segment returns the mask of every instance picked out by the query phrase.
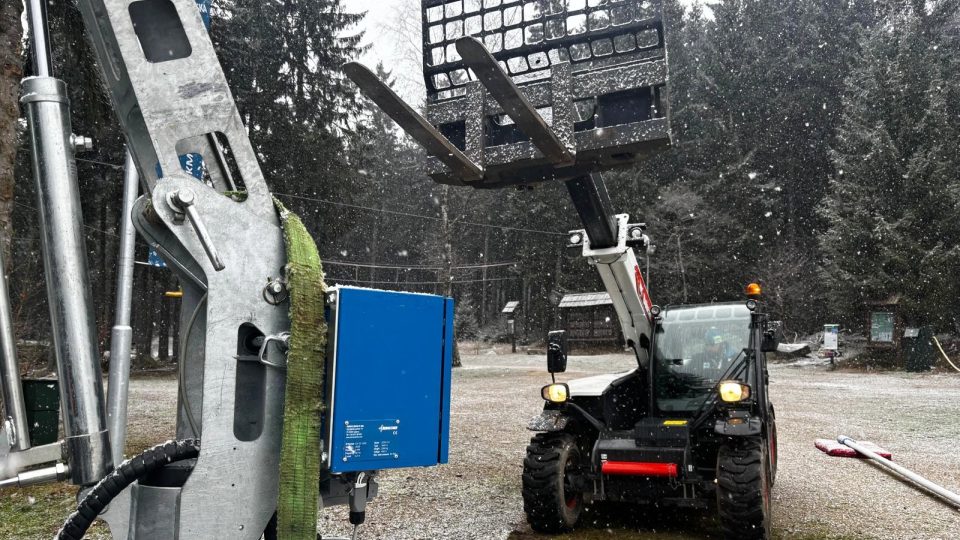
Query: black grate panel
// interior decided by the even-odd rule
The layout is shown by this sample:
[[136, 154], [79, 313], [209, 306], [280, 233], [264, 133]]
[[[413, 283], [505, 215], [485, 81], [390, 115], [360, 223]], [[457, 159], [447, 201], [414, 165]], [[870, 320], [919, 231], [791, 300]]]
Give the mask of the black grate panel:
[[463, 64], [456, 49], [455, 41], [466, 35], [478, 37], [517, 83], [549, 78], [551, 65], [561, 62], [570, 62], [575, 71], [628, 62], [664, 58], [664, 41], [660, 1], [654, 0], [422, 0], [424, 70], [429, 101], [440, 101], [465, 94], [465, 85], [477, 78]]

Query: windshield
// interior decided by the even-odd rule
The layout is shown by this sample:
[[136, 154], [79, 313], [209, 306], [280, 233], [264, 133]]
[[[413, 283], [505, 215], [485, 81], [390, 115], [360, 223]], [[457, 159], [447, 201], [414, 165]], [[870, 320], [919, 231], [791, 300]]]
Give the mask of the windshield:
[[735, 361], [743, 358], [742, 351], [748, 345], [750, 314], [744, 304], [739, 303], [665, 309], [656, 330], [654, 342], [654, 361], [655, 393], [658, 409], [663, 412], [680, 413], [692, 413], [698, 410], [713, 391], [720, 378]]

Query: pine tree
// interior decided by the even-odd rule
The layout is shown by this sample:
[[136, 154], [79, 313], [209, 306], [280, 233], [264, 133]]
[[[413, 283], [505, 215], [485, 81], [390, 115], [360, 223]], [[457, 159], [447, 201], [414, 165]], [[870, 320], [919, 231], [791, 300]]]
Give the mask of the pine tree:
[[[357, 179], [346, 159], [348, 145], [355, 135], [352, 119], [358, 112], [356, 94], [341, 72], [341, 65], [359, 55], [361, 35], [344, 35], [362, 19], [362, 15], [345, 13], [340, 0], [224, 0], [213, 9], [212, 37], [238, 106], [260, 160], [266, 178], [273, 192], [348, 200]], [[290, 205], [315, 232], [323, 231], [318, 240], [345, 232], [347, 225], [341, 220], [326, 219], [327, 214], [299, 200], [289, 200]]]
[[4, 2], [0, 9], [0, 78], [0, 252], [6, 267], [0, 269], [5, 272], [9, 267], [13, 229], [12, 215], [13, 211], [14, 177], [14, 168], [19, 137], [17, 122], [19, 115], [18, 103], [20, 86], [20, 80], [23, 75], [22, 33], [21, 16], [24, 6], [19, 2]]
[[940, 2], [929, 13], [924, 1], [890, 11], [884, 24], [875, 28], [864, 40], [858, 66], [847, 79], [842, 127], [831, 155], [836, 170], [822, 212], [830, 227], [821, 244], [827, 260], [822, 275], [836, 293], [832, 307], [839, 313], [862, 314], [864, 303], [899, 295], [908, 318], [915, 323], [956, 323], [960, 288], [954, 279], [960, 267], [960, 228], [957, 221], [960, 195], [957, 182], [960, 166], [956, 150], [960, 144], [960, 132], [957, 127], [960, 68], [954, 53], [959, 40], [946, 31], [959, 6], [954, 2]]

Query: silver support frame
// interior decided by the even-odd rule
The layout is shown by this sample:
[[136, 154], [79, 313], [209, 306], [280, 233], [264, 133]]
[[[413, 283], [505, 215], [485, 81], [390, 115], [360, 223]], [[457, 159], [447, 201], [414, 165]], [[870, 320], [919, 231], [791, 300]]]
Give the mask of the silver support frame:
[[113, 464], [122, 463], [126, 437], [127, 419], [127, 407], [132, 340], [131, 314], [136, 232], [133, 226], [131, 215], [133, 207], [138, 197], [139, 177], [132, 155], [127, 151], [124, 172], [123, 199], [120, 227], [120, 247], [117, 266], [118, 270], [115, 317], [115, 323], [111, 332], [111, 341], [107, 406], [107, 417]]
[[68, 99], [64, 81], [49, 77], [36, 77], [23, 80], [23, 98], [30, 130], [34, 177], [36, 185], [45, 273], [65, 432], [72, 482], [80, 486], [95, 483], [112, 469], [105, 417], [103, 387], [100, 371], [90, 285], [75, 163], [72, 155]]
[[28, 26], [33, 47], [32, 47], [34, 70], [35, 75], [39, 77], [47, 77], [52, 75], [52, 57], [48, 34], [46, 2], [42, 0], [27, 0], [26, 5]]
[[35, 70], [39, 76], [24, 79], [22, 103], [25, 107], [31, 138], [32, 163], [37, 194], [44, 266], [57, 366], [67, 452], [71, 481], [79, 486], [95, 483], [112, 469], [105, 417], [103, 391], [92, 304], [76, 168], [73, 153], [75, 137], [71, 134], [69, 106], [65, 83], [50, 76], [52, 71], [45, 8], [43, 0], [28, 0], [28, 19], [34, 46]]
[[[281, 274], [286, 261], [283, 237], [274, 203], [194, 0], [170, 0], [165, 8], [136, 19], [135, 11], [152, 7], [148, 3], [131, 0], [77, 0], [106, 86], [139, 172], [145, 193], [135, 204], [131, 218], [140, 236], [154, 246], [181, 280], [184, 293], [181, 309], [181, 364], [183, 373], [176, 435], [202, 438], [199, 458], [180, 465], [191, 470], [185, 481], [182, 474], [163, 487], [137, 484], [114, 500], [104, 518], [117, 539], [208, 538], [259, 539], [277, 504], [279, 456], [285, 374], [282, 370], [238, 360], [238, 349], [247, 345], [241, 338], [253, 331], [270, 336], [289, 330], [288, 304], [269, 304], [263, 296], [264, 285]], [[201, 153], [215, 189], [182, 172], [179, 154]], [[180, 206], [169, 204], [175, 193], [193, 192], [193, 221], [187, 224]], [[223, 193], [234, 186], [244, 190], [247, 198], [242, 202]], [[194, 230], [193, 222], [202, 223], [204, 232]]]
[[20, 370], [15, 341], [15, 337], [8, 291], [5, 261], [0, 249], [0, 307], [0, 356], [0, 378], [2, 394], [6, 415], [3, 422], [3, 428], [7, 433], [13, 450], [22, 451], [29, 449], [31, 445], [25, 406], [20, 376]]

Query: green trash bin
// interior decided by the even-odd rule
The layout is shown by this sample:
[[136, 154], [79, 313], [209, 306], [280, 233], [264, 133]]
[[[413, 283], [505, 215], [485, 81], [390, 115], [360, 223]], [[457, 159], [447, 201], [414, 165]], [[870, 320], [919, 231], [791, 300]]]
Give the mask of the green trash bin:
[[60, 404], [58, 379], [30, 379], [22, 381], [23, 390], [31, 444], [35, 446], [53, 443], [58, 440], [59, 422], [59, 412]]
[[935, 356], [933, 342], [933, 328], [930, 326], [924, 326], [917, 328], [907, 328], [902, 341], [902, 345], [905, 356], [905, 366], [908, 371], [915, 372], [921, 372], [930, 371], [933, 367], [935, 360]]

